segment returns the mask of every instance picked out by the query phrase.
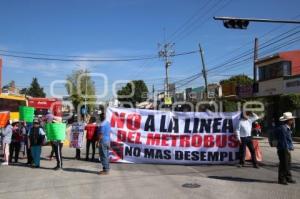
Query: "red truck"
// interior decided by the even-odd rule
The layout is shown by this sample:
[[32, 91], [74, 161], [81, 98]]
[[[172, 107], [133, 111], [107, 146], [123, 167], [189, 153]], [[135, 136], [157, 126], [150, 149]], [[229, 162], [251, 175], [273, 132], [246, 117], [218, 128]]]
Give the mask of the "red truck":
[[29, 98], [28, 101], [28, 106], [34, 107], [36, 110], [35, 115], [46, 115], [49, 109], [53, 115], [56, 116], [62, 117], [62, 100], [55, 98]]

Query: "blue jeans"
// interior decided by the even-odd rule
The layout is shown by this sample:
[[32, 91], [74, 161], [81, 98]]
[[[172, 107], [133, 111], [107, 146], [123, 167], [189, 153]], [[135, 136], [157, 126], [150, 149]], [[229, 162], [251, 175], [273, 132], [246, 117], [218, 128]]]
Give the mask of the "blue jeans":
[[106, 142], [104, 143], [100, 143], [99, 145], [99, 149], [100, 159], [103, 167], [103, 171], [109, 171], [110, 167], [109, 166], [109, 154], [110, 142]]
[[34, 163], [35, 166], [39, 167], [40, 165], [40, 160], [41, 150], [41, 146], [39, 145], [35, 146], [32, 146], [31, 149], [32, 156]]

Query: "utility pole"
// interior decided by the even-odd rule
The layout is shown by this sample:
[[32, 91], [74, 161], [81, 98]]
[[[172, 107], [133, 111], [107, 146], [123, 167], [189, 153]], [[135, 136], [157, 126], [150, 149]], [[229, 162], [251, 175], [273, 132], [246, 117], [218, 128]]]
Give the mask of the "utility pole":
[[170, 57], [174, 56], [175, 54], [175, 50], [174, 52], [173, 48], [175, 44], [176, 43], [166, 43], [163, 45], [159, 44], [160, 49], [161, 48], [159, 52], [159, 57], [160, 57], [164, 60], [165, 64], [165, 97], [169, 97], [169, 84], [168, 69], [172, 63], [170, 59]]
[[85, 72], [85, 122], [87, 119], [87, 69]]
[[253, 73], [254, 83], [258, 82], [257, 81], [257, 69], [256, 62], [258, 58], [258, 38], [255, 38], [254, 49], [254, 53], [253, 68]]
[[155, 96], [155, 92], [154, 83], [152, 86], [152, 93], [153, 97], [152, 95], [153, 101], [154, 103]]
[[204, 78], [205, 84], [205, 98], [208, 98], [208, 92], [207, 77], [207, 73], [205, 65], [203, 51], [199, 42], [199, 50], [201, 58], [202, 64], [202, 73]]

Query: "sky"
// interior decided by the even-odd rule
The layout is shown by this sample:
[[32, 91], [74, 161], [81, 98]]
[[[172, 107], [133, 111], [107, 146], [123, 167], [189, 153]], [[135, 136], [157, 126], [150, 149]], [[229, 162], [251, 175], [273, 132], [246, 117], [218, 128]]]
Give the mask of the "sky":
[[[33, 77], [37, 77], [49, 97], [56, 95], [65, 95], [66, 91], [62, 82], [73, 70], [86, 68], [96, 76], [93, 77], [96, 87], [97, 94], [107, 100], [112, 97], [114, 88], [118, 88], [127, 81], [143, 79], [152, 91], [152, 84], [156, 90], [162, 90], [165, 76], [164, 61], [160, 59], [120, 62], [112, 62], [70, 61], [66, 62], [50, 60], [36, 60], [4, 56], [4, 54], [17, 55], [24, 55], [36, 57], [46, 57], [41, 55], [23, 54], [17, 52], [50, 54], [54, 57], [71, 59], [66, 56], [78, 56], [86, 58], [102, 58], [117, 59], [158, 55], [159, 48], [158, 44], [175, 43], [173, 50], [177, 53], [188, 52], [198, 50], [199, 42], [204, 50], [204, 58], [208, 72], [208, 83], [214, 83], [236, 74], [245, 74], [252, 76], [253, 61], [250, 54], [244, 57], [249, 59], [235, 65], [230, 64], [224, 65], [229, 60], [253, 49], [255, 36], [259, 39], [259, 44], [267, 42], [292, 29], [298, 31], [296, 24], [250, 23], [247, 30], [225, 29], [221, 21], [215, 21], [212, 16], [234, 16], [238, 17], [300, 20], [300, 0], [287, 0], [283, 2], [278, 0], [254, 0], [250, 1], [236, 0], [114, 0], [107, 1], [101, 0], [2, 0], [0, 5], [0, 57], [3, 61], [3, 85], [14, 79], [18, 88], [28, 87]], [[199, 52], [192, 54], [172, 57], [172, 64], [169, 69], [170, 82], [178, 81], [190, 76], [201, 72], [202, 68]], [[300, 49], [299, 34], [296, 33], [271, 45], [259, 50], [259, 57], [273, 54], [281, 51]], [[182, 90], [188, 87], [204, 86], [204, 79], [200, 76], [184, 86], [184, 82], [179, 82], [177, 90]], [[285, 44], [295, 38], [295, 41], [276, 50], [276, 45]], [[54, 93], [49, 90], [53, 82], [58, 82], [53, 86]], [[210, 71], [214, 66], [219, 68]]]

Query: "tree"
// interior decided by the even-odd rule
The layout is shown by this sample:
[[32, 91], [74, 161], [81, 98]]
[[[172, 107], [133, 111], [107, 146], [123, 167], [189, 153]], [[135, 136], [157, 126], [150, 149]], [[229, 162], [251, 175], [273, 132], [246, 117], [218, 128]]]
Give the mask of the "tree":
[[14, 92], [16, 88], [15, 83], [15, 81], [13, 80], [11, 81], [7, 84], [2, 87], [2, 90], [8, 90], [10, 92]]
[[[125, 85], [122, 89], [117, 92], [118, 96], [118, 100], [122, 102], [130, 102], [134, 104], [135, 105], [138, 103], [142, 102], [147, 99], [148, 88], [143, 80], [133, 80]], [[134, 85], [134, 88], [132, 88], [133, 86], [131, 85]], [[126, 96], [128, 97], [123, 97]]]
[[293, 112], [295, 110], [300, 109], [300, 94], [287, 94], [289, 95], [284, 95], [280, 96], [280, 101], [279, 101], [282, 106], [280, 106], [281, 112], [285, 112], [288, 111]]
[[39, 85], [38, 80], [36, 77], [34, 77], [29, 88], [27, 90], [27, 95], [31, 96], [32, 97], [44, 97], [47, 95], [44, 93], [44, 89]]
[[228, 84], [232, 83], [230, 84], [241, 85], [251, 85], [253, 82], [253, 80], [249, 77], [246, 75], [235, 75], [237, 76], [233, 76], [228, 79], [222, 80], [220, 82], [221, 85]]
[[[227, 87], [232, 88], [231, 91], [231, 93], [233, 90], [235, 94], [236, 92], [236, 88], [237, 86], [246, 85], [251, 85], [253, 84], [253, 80], [249, 77], [246, 75], [244, 75], [240, 74], [242, 75], [237, 75], [233, 76], [228, 79], [225, 79], [220, 81], [220, 86], [221, 84], [222, 88]], [[239, 103], [236, 100], [224, 99], [222, 100], [223, 104], [223, 107], [225, 112], [230, 112], [237, 111], [238, 109], [237, 103]], [[241, 102], [242, 104], [242, 101]]]
[[27, 95], [28, 89], [26, 88], [22, 88], [19, 93], [23, 95]]
[[[65, 86], [75, 109], [78, 110], [78, 105], [83, 104], [85, 101], [85, 95], [90, 96], [86, 98], [86, 100], [88, 109], [91, 110], [96, 106], [92, 103], [95, 103], [96, 99], [95, 92], [95, 85], [90, 76], [89, 75], [90, 72], [88, 70], [84, 70], [80, 69], [81, 70], [77, 70], [73, 71], [71, 75], [67, 76], [66, 81], [69, 82], [65, 84]], [[80, 91], [79, 93], [77, 92], [80, 87]]]

